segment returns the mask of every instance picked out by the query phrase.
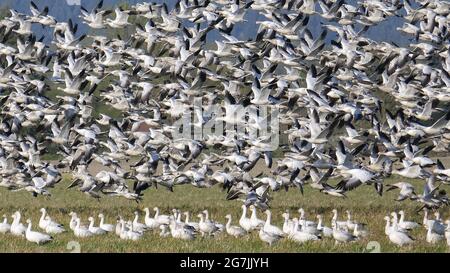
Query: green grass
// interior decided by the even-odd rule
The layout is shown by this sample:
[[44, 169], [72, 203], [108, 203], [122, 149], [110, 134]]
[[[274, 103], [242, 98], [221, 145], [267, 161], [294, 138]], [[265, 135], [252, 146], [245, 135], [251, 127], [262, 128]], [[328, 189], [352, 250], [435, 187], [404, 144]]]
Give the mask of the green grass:
[[[149, 232], [139, 242], [123, 241], [114, 234], [82, 239], [76, 238], [71, 231], [54, 236], [54, 241], [41, 247], [9, 234], [0, 234], [0, 252], [71, 252], [66, 248], [70, 241], [80, 242], [81, 252], [365, 252], [369, 241], [378, 241], [381, 247], [381, 252], [449, 252], [445, 242], [433, 246], [425, 242], [425, 230], [421, 228], [411, 233], [417, 239], [412, 247], [399, 248], [392, 244], [384, 234], [384, 223], [383, 218], [389, 211], [404, 209], [409, 219], [422, 223], [422, 214], [416, 214], [417, 205], [409, 201], [399, 203], [392, 200], [396, 197], [396, 192], [387, 192], [381, 197], [377, 196], [373, 187], [365, 186], [348, 193], [348, 199], [331, 198], [307, 187], [303, 197], [299, 191], [292, 188], [287, 192], [281, 191], [274, 193], [271, 208], [275, 224], [282, 226], [281, 213], [288, 208], [293, 215], [298, 217], [297, 208], [302, 207], [306, 210], [308, 219], [312, 219], [319, 212], [325, 216], [325, 224], [330, 227], [331, 209], [338, 208], [342, 219], [344, 210], [348, 209], [352, 211], [355, 219], [368, 224], [370, 233], [368, 237], [355, 243], [335, 245], [334, 241], [326, 238], [318, 242], [307, 243], [302, 245], [288, 240], [283, 240], [270, 247], [261, 241], [256, 232], [242, 239], [235, 239], [224, 233], [214, 238], [197, 238], [193, 241], [185, 241], [169, 238], [160, 238], [158, 234]], [[0, 215], [5, 214], [10, 215], [19, 208], [23, 216], [22, 223], [30, 217], [36, 230], [39, 217], [39, 208], [46, 207], [52, 218], [68, 227], [70, 218], [67, 213], [74, 211], [81, 215], [83, 224], [87, 222], [87, 217], [102, 212], [106, 215], [108, 224], [114, 222], [118, 214], [130, 219], [135, 210], [157, 206], [165, 213], [176, 207], [184, 211], [189, 210], [191, 215], [207, 208], [212, 218], [217, 221], [224, 222], [224, 216], [229, 213], [233, 215], [233, 224], [237, 224], [241, 209], [241, 201], [225, 201], [225, 194], [218, 186], [208, 189], [198, 189], [188, 185], [176, 187], [173, 194], [161, 187], [157, 189], [152, 188], [146, 191], [144, 200], [140, 204], [117, 197], [105, 197], [97, 201], [74, 189], [66, 190], [68, 179], [64, 179], [52, 192], [52, 198], [39, 197], [33, 198], [28, 192], [11, 192], [0, 188]], [[448, 208], [441, 211], [445, 218], [448, 214]], [[417, 186], [424, 182], [412, 181]], [[388, 179], [385, 183], [394, 182]], [[139, 220], [143, 223], [143, 215]], [[259, 212], [259, 218], [264, 216]]]

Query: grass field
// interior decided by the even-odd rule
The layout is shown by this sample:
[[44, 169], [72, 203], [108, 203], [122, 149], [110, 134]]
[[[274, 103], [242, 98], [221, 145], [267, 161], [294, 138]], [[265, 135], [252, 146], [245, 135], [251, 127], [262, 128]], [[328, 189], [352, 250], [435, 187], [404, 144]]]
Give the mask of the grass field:
[[[300, 244], [287, 240], [282, 240], [270, 247], [261, 241], [256, 232], [241, 239], [235, 239], [224, 233], [214, 238], [197, 238], [193, 241], [183, 241], [171, 238], [160, 238], [157, 233], [146, 233], [141, 241], [135, 242], [122, 240], [114, 234], [81, 239], [75, 237], [71, 231], [55, 236], [53, 242], [40, 246], [9, 234], [0, 234], [0, 252], [70, 252], [68, 243], [72, 241], [78, 242], [82, 252], [370, 252], [372, 241], [379, 242], [381, 252], [448, 252], [449, 249], [444, 241], [437, 245], [430, 245], [425, 242], [426, 231], [422, 228], [411, 233], [416, 239], [414, 246], [401, 248], [391, 244], [385, 235], [383, 218], [389, 211], [404, 209], [409, 218], [421, 223], [423, 215], [415, 213], [416, 203], [408, 201], [400, 203], [393, 201], [396, 196], [396, 192], [387, 192], [381, 197], [377, 196], [373, 187], [366, 186], [349, 193], [347, 199], [330, 198], [306, 186], [304, 196], [294, 189], [274, 193], [271, 208], [275, 224], [282, 226], [281, 213], [288, 208], [293, 215], [298, 216], [297, 209], [302, 206], [306, 211], [308, 219], [312, 219], [318, 213], [325, 215], [325, 224], [330, 227], [331, 209], [337, 208], [342, 219], [345, 209], [351, 209], [355, 219], [368, 224], [370, 234], [366, 239], [345, 245], [335, 245], [333, 240], [325, 238], [318, 242]], [[107, 223], [114, 223], [118, 214], [131, 219], [134, 211], [149, 207], [158, 206], [166, 214], [175, 206], [183, 211], [190, 211], [191, 215], [207, 208], [213, 220], [225, 222], [224, 216], [230, 212], [233, 217], [233, 224], [237, 224], [241, 211], [241, 201], [226, 201], [224, 192], [218, 187], [207, 189], [198, 189], [188, 185], [176, 187], [173, 193], [161, 188], [152, 188], [145, 192], [145, 199], [140, 204], [117, 197], [105, 197], [97, 201], [79, 192], [75, 189], [65, 190], [70, 179], [64, 179], [52, 192], [53, 196], [47, 199], [41, 196], [34, 199], [28, 192], [11, 192], [0, 188], [0, 216], [4, 214], [10, 215], [16, 210], [21, 209], [23, 224], [28, 217], [34, 222], [33, 230], [36, 230], [40, 214], [39, 208], [46, 207], [50, 215], [57, 221], [62, 223], [68, 228], [70, 218], [68, 212], [74, 211], [81, 215], [82, 223], [87, 223], [87, 217], [102, 212], [106, 215]], [[450, 212], [445, 208], [441, 212], [445, 220]], [[421, 181], [412, 181], [420, 188]], [[143, 213], [139, 222], [143, 222]], [[394, 182], [388, 179], [385, 183]], [[260, 212], [259, 217], [264, 218]]]

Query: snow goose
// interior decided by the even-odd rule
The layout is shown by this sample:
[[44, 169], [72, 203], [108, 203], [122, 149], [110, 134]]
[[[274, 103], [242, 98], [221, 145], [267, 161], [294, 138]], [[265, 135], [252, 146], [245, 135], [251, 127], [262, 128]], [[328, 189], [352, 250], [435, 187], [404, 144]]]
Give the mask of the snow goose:
[[169, 225], [170, 223], [170, 217], [169, 215], [165, 215], [159, 214], [160, 212], [158, 207], [156, 207], [153, 209], [155, 212], [154, 219], [160, 224], [164, 224]]
[[337, 228], [343, 228], [347, 230], [348, 229], [347, 225], [347, 221], [340, 221], [336, 220], [338, 219], [338, 213], [336, 209], [333, 209], [332, 212], [333, 215], [332, 220], [332, 224], [336, 224], [337, 226]]
[[287, 234], [291, 233], [294, 229], [294, 223], [293, 221], [289, 219], [289, 214], [290, 213], [286, 212], [282, 214], [282, 215], [284, 219], [283, 228], [282, 227], [283, 232]]
[[128, 229], [126, 232], [126, 239], [130, 240], [135, 241], [139, 240], [143, 235], [143, 233], [138, 231], [133, 230], [133, 223], [132, 221], [128, 221], [127, 224], [129, 228]]
[[120, 237], [122, 233], [123, 224], [123, 220], [121, 216], [118, 216], [116, 222], [115, 230], [115, 234]]
[[12, 215], [13, 221], [11, 225], [11, 229], [10, 230], [11, 234], [18, 236], [23, 236], [25, 235], [26, 227], [21, 223], [20, 222], [21, 215], [19, 211], [17, 211]]
[[200, 218], [199, 225], [199, 229], [203, 237], [206, 234], [210, 236], [215, 232], [218, 231], [218, 227], [213, 223], [210, 221], [205, 221], [205, 216], [201, 213], [200, 213], [196, 216]]
[[199, 230], [199, 223], [197, 222], [190, 221], [190, 213], [187, 211], [183, 213], [185, 216], [185, 224], [192, 227], [197, 231]]
[[95, 221], [93, 217], [89, 217], [88, 219], [89, 223], [88, 230], [95, 235], [100, 235], [105, 234], [108, 232], [99, 227], [95, 227], [94, 225], [94, 221]]
[[213, 223], [218, 229], [218, 232], [220, 232], [224, 231], [225, 226], [224, 225], [217, 222], [209, 219], [209, 214], [207, 210], [204, 210], [203, 212], [205, 215], [205, 221], [209, 221]]
[[44, 244], [48, 242], [53, 240], [53, 239], [50, 235], [34, 231], [31, 230], [32, 224], [30, 219], [27, 219], [28, 226], [25, 232], [25, 237], [28, 241], [33, 242], [39, 244]]
[[338, 229], [338, 227], [337, 223], [334, 223], [333, 228], [333, 238], [334, 238], [336, 243], [342, 242], [345, 243], [355, 241], [357, 240], [357, 237], [347, 231]]
[[250, 220], [251, 228], [254, 229], [258, 229], [263, 227], [265, 223], [265, 221], [258, 218], [257, 216], [256, 207], [252, 205], [251, 207], [250, 205], [251, 212]]
[[80, 218], [76, 218], [75, 223], [76, 221], [76, 224], [73, 231], [74, 231], [74, 235], [77, 237], [83, 238], [85, 237], [89, 237], [94, 235], [89, 229], [81, 225], [81, 220]]
[[55, 221], [54, 223], [48, 215], [46, 217], [47, 224], [48, 223], [45, 229], [45, 232], [51, 234], [58, 234], [62, 233], [66, 231], [63, 226], [64, 225], [58, 224], [57, 225]]
[[298, 230], [299, 226], [299, 220], [296, 218], [294, 218], [294, 225], [292, 233], [289, 236], [290, 239], [297, 242], [302, 243], [304, 243], [308, 241], [315, 241], [320, 239], [320, 237], [316, 235], [308, 233], [308, 232]]
[[446, 237], [442, 234], [440, 234], [433, 232], [433, 226], [429, 225], [427, 229], [426, 240], [428, 243], [435, 244], [444, 239]]
[[[413, 238], [408, 234], [404, 232], [399, 231], [395, 228], [390, 228], [390, 230], [388, 236], [389, 240], [393, 243], [401, 247], [405, 245], [411, 244], [414, 242], [414, 238]], [[385, 218], [389, 219], [389, 217], [387, 215]]]
[[99, 227], [104, 230], [108, 232], [112, 232], [114, 230], [115, 226], [113, 224], [109, 224], [105, 223], [105, 218], [104, 214], [100, 213], [98, 216], [98, 217], [100, 220], [100, 222]]
[[5, 215], [3, 215], [3, 219], [4, 218], [2, 223], [0, 223], [0, 233], [4, 233], [3, 234], [10, 232], [11, 226], [11, 225], [7, 223], [7, 216]]
[[414, 229], [420, 226], [420, 224], [412, 221], [405, 221], [405, 214], [403, 210], [400, 210], [399, 213], [400, 217], [399, 221], [398, 226], [403, 229], [408, 230]]
[[333, 232], [332, 228], [327, 227], [323, 225], [323, 216], [319, 214], [320, 215], [317, 215], [318, 222], [317, 225], [317, 230], [319, 230], [325, 238], [326, 237], [333, 237]]
[[40, 210], [41, 214], [41, 217], [39, 221], [39, 227], [44, 230], [45, 230], [48, 225], [56, 226], [61, 227], [62, 227], [62, 225], [56, 222], [51, 220], [51, 218], [47, 213], [46, 209], [45, 208], [41, 208]]
[[228, 220], [225, 226], [226, 231], [228, 234], [237, 238], [241, 236], [243, 236], [247, 234], [246, 230], [239, 226], [233, 226], [231, 225], [232, 219], [231, 215], [229, 214], [224, 217]]
[[[432, 227], [432, 232], [442, 235], [445, 233], [445, 226], [438, 220], [428, 219], [428, 210], [425, 210], [424, 212], [423, 225], [427, 230], [429, 228], [427, 227]], [[436, 218], [439, 219], [440, 217], [441, 216], [437, 213], [435, 213]]]
[[160, 223], [154, 218], [150, 217], [150, 213], [149, 208], [144, 208], [145, 214], [144, 222], [148, 229], [153, 230], [158, 228], [159, 226], [160, 228]]
[[136, 210], [134, 213], [135, 215], [134, 219], [132, 223], [132, 229], [133, 231], [142, 232], [146, 231], [149, 228], [145, 225], [147, 224], [140, 223], [138, 222], [139, 214]]
[[298, 211], [300, 215], [298, 219], [299, 219], [299, 224], [302, 226], [314, 226], [318, 225], [313, 221], [310, 221], [306, 220], [305, 213], [304, 209], [302, 208], [301, 207]]
[[391, 232], [392, 231], [390, 223], [390, 218], [389, 216], [385, 216], [384, 219], [386, 221], [385, 228], [384, 230], [386, 235], [387, 235], [388, 237]]
[[274, 225], [271, 224], [271, 214], [270, 210], [266, 210], [265, 212], [267, 216], [266, 221], [263, 227], [264, 232], [265, 232], [282, 237], [286, 236], [285, 235], [283, 231], [278, 227]]
[[239, 220], [239, 224], [245, 231], [249, 232], [254, 229], [253, 225], [252, 224], [251, 219], [246, 217], [247, 211], [247, 207], [244, 205], [241, 206], [242, 210], [242, 214]]
[[267, 232], [266, 233], [262, 227], [259, 231], [259, 238], [263, 241], [269, 244], [269, 246], [272, 246], [273, 243], [275, 243], [280, 240], [280, 239], [284, 237], [276, 234], [274, 234]]

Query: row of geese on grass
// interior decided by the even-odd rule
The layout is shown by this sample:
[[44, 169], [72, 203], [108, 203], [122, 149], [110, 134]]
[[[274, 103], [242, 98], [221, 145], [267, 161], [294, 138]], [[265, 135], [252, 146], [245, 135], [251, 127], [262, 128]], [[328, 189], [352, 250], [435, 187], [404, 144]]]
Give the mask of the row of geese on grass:
[[[98, 217], [100, 221], [98, 226], [95, 226], [95, 220], [92, 216], [88, 218], [89, 226], [83, 225], [79, 216], [74, 212], [68, 213], [71, 217], [69, 227], [76, 237], [89, 237], [113, 232], [122, 239], [137, 241], [148, 231], [160, 229], [159, 236], [164, 237], [170, 237], [186, 240], [193, 240], [199, 232], [203, 236], [214, 236], [225, 231], [229, 235], [237, 238], [248, 234], [254, 230], [258, 230], [259, 238], [270, 245], [285, 237], [299, 243], [319, 240], [325, 237], [334, 239], [336, 243], [344, 243], [356, 241], [369, 235], [366, 224], [358, 222], [353, 219], [350, 211], [346, 210], [347, 220], [338, 220], [338, 213], [336, 209], [332, 210], [331, 228], [324, 225], [323, 218], [320, 214], [316, 216], [317, 222], [306, 219], [304, 210], [300, 208], [298, 218], [291, 218], [287, 211], [282, 214], [284, 220], [281, 228], [271, 223], [272, 217], [270, 210], [265, 210], [266, 220], [258, 219], [255, 206], [250, 206], [251, 216], [247, 218], [247, 207], [243, 204], [239, 225], [232, 225], [232, 218], [230, 214], [224, 216], [227, 220], [225, 225], [209, 218], [209, 212], [205, 210], [198, 214], [199, 222], [191, 221], [189, 212], [182, 213], [174, 208], [171, 215], [161, 214], [158, 208], [154, 207], [155, 214], [151, 218], [149, 208], [144, 209], [145, 213], [144, 222], [139, 222], [139, 213], [135, 211], [133, 220], [126, 220], [119, 216], [115, 225], [106, 223], [104, 214], [100, 213]], [[21, 214], [17, 210], [12, 216], [13, 222], [9, 225], [5, 214], [0, 227], [0, 233], [9, 233], [19, 236], [25, 236], [27, 240], [41, 245], [54, 239], [48, 234], [58, 234], [66, 231], [63, 225], [53, 220], [47, 213], [46, 209], [42, 208], [38, 225], [45, 233], [30, 230], [32, 226], [30, 218], [27, 222], [27, 227], [20, 222]], [[403, 246], [413, 243], [414, 239], [407, 233], [411, 230], [417, 228], [422, 224], [405, 220], [405, 212], [399, 211], [400, 219], [395, 212], [391, 213], [392, 218], [386, 216], [385, 234], [389, 237], [390, 241], [399, 246]], [[450, 243], [450, 232], [448, 219], [444, 224], [438, 211], [435, 213], [436, 219], [428, 219], [428, 211], [425, 211], [423, 225], [427, 230], [426, 242], [434, 244], [445, 239]], [[182, 215], [186, 216], [183, 222]]]
[[[387, 216], [383, 217], [386, 222], [384, 231], [391, 242], [399, 246], [411, 245], [416, 240], [408, 232], [421, 226], [419, 223], [411, 221], [404, 220], [405, 215], [403, 211], [399, 212], [400, 218], [399, 220], [397, 212], [391, 212], [391, 217]], [[450, 246], [450, 220], [443, 221], [439, 212], [437, 210], [434, 214], [436, 219], [428, 219], [428, 210], [424, 210], [424, 216], [422, 225], [427, 230], [426, 237], [426, 243], [435, 244], [446, 239], [448, 245]]]

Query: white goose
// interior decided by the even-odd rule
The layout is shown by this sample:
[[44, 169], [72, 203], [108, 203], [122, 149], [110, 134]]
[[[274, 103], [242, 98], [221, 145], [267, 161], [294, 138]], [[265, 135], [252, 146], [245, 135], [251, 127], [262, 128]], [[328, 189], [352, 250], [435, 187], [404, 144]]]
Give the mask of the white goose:
[[278, 227], [274, 225], [271, 224], [271, 214], [270, 210], [266, 210], [265, 212], [267, 216], [266, 221], [262, 229], [264, 230], [264, 232], [283, 237], [285, 236], [284, 232]]
[[176, 238], [184, 240], [191, 240], [195, 239], [195, 234], [196, 234], [192, 227], [188, 227], [183, 223], [178, 223], [175, 221], [173, 215], [171, 218], [171, 222], [169, 226], [170, 228], [170, 232], [173, 238]]
[[150, 217], [150, 213], [149, 208], [144, 208], [145, 214], [144, 222], [148, 229], [153, 230], [159, 228], [161, 224], [154, 218]]
[[[425, 210], [424, 212], [423, 225], [427, 230], [429, 226], [430, 227], [432, 228], [432, 232], [442, 235], [445, 233], [445, 226], [438, 220], [428, 219], [428, 210]], [[439, 219], [440, 217], [439, 212], [435, 213], [436, 218]]]
[[3, 215], [3, 221], [4, 222], [0, 223], [0, 233], [4, 233], [3, 234], [10, 232], [11, 226], [11, 225], [7, 223], [7, 216], [5, 215]]
[[347, 221], [338, 221], [338, 213], [336, 209], [333, 209], [332, 212], [333, 215], [332, 220], [332, 225], [335, 224], [336, 224], [338, 229], [342, 229], [342, 228], [346, 230], [348, 229], [347, 225]]
[[215, 232], [218, 231], [218, 227], [213, 223], [211, 221], [207, 221], [205, 220], [205, 216], [201, 213], [196, 216], [200, 218], [199, 225], [199, 229], [203, 237], [206, 234], [210, 236]]
[[426, 241], [431, 244], [435, 244], [439, 242], [444, 239], [445, 239], [445, 237], [444, 235], [433, 232], [433, 226], [428, 226], [427, 231], [426, 237]]
[[13, 221], [11, 225], [11, 229], [10, 230], [11, 234], [18, 236], [24, 236], [25, 234], [26, 228], [21, 222], [20, 224], [21, 215], [19, 211], [17, 211], [12, 215]]
[[333, 229], [325, 226], [321, 223], [323, 223], [323, 216], [319, 214], [320, 215], [317, 215], [318, 222], [317, 225], [317, 230], [319, 230], [322, 234], [323, 236], [328, 237], [333, 237]]
[[100, 220], [100, 222], [99, 227], [104, 230], [108, 232], [112, 232], [114, 230], [115, 226], [113, 224], [109, 224], [105, 223], [105, 218], [104, 214], [100, 213], [98, 216], [98, 217]]
[[257, 215], [256, 207], [252, 205], [251, 207], [250, 205], [251, 212], [250, 221], [252, 229], [259, 229], [263, 227], [265, 223], [265, 221], [258, 218]]
[[30, 219], [27, 219], [28, 226], [25, 232], [25, 237], [28, 241], [33, 242], [39, 244], [44, 244], [48, 242], [53, 240], [53, 239], [50, 235], [31, 230], [32, 224]]
[[169, 225], [170, 223], [170, 216], [168, 215], [161, 215], [159, 214], [160, 212], [158, 207], [156, 207], [153, 209], [155, 212], [154, 218], [160, 225], [163, 224]]
[[[388, 237], [391, 242], [401, 247], [405, 245], [408, 245], [413, 243], [414, 242], [414, 238], [413, 238], [408, 234], [406, 232], [402, 232], [398, 230], [397, 230], [396, 226], [390, 227]], [[385, 219], [389, 220], [389, 217], [387, 216], [386, 215]]]
[[398, 226], [403, 229], [408, 230], [414, 229], [420, 226], [420, 224], [412, 221], [405, 221], [405, 214], [403, 210], [400, 210], [399, 213], [400, 217], [399, 221]]
[[289, 219], [289, 214], [290, 213], [286, 212], [282, 214], [284, 221], [282, 229], [285, 234], [290, 234], [294, 229], [295, 224], [294, 221]]
[[297, 218], [294, 218], [294, 225], [293, 230], [290, 235], [289, 238], [294, 241], [301, 243], [304, 243], [308, 241], [315, 241], [320, 239], [320, 237], [309, 233], [304, 231], [300, 231], [298, 230], [299, 226], [299, 222]]
[[315, 227], [317, 224], [313, 221], [306, 220], [305, 212], [303, 208], [300, 208], [298, 211], [300, 215], [298, 219], [301, 226], [305, 226], [307, 227], [311, 226]]
[[252, 226], [251, 218], [247, 218], [246, 216], [247, 212], [247, 207], [244, 205], [241, 206], [242, 210], [242, 214], [239, 220], [239, 224], [245, 231], [249, 232], [254, 229], [253, 224]]
[[224, 217], [228, 220], [225, 227], [226, 231], [228, 234], [237, 238], [241, 236], [243, 236], [247, 234], [247, 231], [243, 228], [239, 226], [233, 226], [231, 225], [232, 219], [231, 215], [229, 214]]
[[135, 213], [134, 211], [135, 217], [132, 223], [132, 229], [133, 231], [142, 232], [146, 231], [148, 228], [146, 224], [140, 223], [138, 222], [139, 214], [136, 210]]
[[197, 231], [199, 231], [199, 223], [197, 222], [190, 221], [190, 213], [187, 211], [183, 213], [185, 216], [185, 224], [192, 227]]
[[209, 219], [209, 212], [206, 210], [203, 211], [203, 212], [205, 215], [205, 221], [209, 221], [213, 223], [218, 229], [218, 232], [220, 232], [224, 231], [225, 226], [224, 225], [217, 222]]
[[340, 230], [338, 229], [338, 225], [337, 223], [333, 221], [334, 222], [333, 227], [333, 238], [334, 238], [336, 243], [343, 242], [343, 243], [352, 242], [357, 240], [357, 237], [350, 233], [344, 230]]
[[[143, 233], [138, 231], [133, 230], [133, 222], [131, 221], [127, 221], [128, 229], [126, 232], [126, 239], [130, 240], [135, 241], [139, 240], [143, 235]], [[124, 224], [125, 226], [125, 223]]]
[[51, 220], [51, 218], [47, 213], [46, 209], [44, 208], [40, 208], [41, 216], [38, 224], [41, 229], [46, 230], [47, 226], [51, 225], [52, 226], [58, 227], [62, 227], [62, 225], [56, 222]]
[[85, 237], [89, 237], [94, 235], [89, 229], [84, 226], [81, 225], [81, 221], [80, 218], [76, 218], [75, 220], [76, 224], [73, 231], [74, 231], [74, 235], [77, 237], [83, 238]]
[[51, 218], [47, 215], [45, 220], [48, 222], [48, 223], [45, 229], [45, 232], [51, 234], [58, 234], [62, 233], [66, 231], [63, 226], [64, 225], [58, 224], [57, 224], [51, 220]]
[[95, 221], [93, 217], [89, 217], [88, 219], [89, 223], [88, 230], [92, 233], [96, 235], [100, 235], [108, 233], [107, 232], [107, 231], [102, 229], [102, 228], [94, 226], [94, 221]]
[[280, 236], [276, 234], [268, 233], [270, 232], [265, 232], [263, 228], [262, 227], [259, 231], [259, 238], [263, 241], [269, 244], [269, 246], [272, 246], [273, 243], [275, 243], [280, 240], [284, 236]]

